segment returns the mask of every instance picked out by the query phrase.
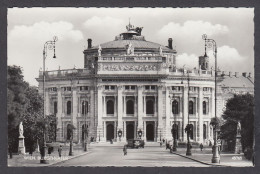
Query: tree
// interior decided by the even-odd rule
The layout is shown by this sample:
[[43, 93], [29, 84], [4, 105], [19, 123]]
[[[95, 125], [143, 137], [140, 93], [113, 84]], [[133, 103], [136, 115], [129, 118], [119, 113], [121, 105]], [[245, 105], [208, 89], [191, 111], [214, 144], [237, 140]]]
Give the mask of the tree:
[[43, 137], [42, 130], [44, 129], [40, 126], [40, 122], [45, 121], [43, 118], [43, 102], [42, 98], [39, 94], [37, 88], [33, 87], [30, 87], [28, 83], [23, 80], [22, 69], [18, 66], [8, 66], [8, 73], [7, 80], [8, 86], [7, 103], [8, 125], [8, 144], [12, 151], [17, 151], [18, 147], [18, 138], [19, 134], [18, 125], [22, 120], [24, 128], [25, 146], [29, 148], [35, 148], [36, 144], [36, 140]]
[[241, 139], [242, 149], [244, 150], [246, 147], [253, 148], [254, 130], [254, 97], [250, 94], [245, 94], [243, 95], [234, 95], [234, 97], [228, 100], [226, 105], [226, 109], [223, 115], [222, 116], [224, 120], [224, 124], [221, 127], [221, 137], [231, 143], [232, 148], [234, 148], [235, 144], [237, 129], [237, 125], [239, 121], [241, 124]]

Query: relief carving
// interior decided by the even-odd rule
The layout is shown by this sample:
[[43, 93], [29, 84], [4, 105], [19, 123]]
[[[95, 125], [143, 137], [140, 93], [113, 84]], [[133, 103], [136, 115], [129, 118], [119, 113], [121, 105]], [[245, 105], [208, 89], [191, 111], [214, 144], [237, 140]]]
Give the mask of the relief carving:
[[103, 71], [157, 71], [157, 66], [155, 65], [103, 65], [103, 68], [101, 65], [100, 69], [104, 68], [103, 69]]

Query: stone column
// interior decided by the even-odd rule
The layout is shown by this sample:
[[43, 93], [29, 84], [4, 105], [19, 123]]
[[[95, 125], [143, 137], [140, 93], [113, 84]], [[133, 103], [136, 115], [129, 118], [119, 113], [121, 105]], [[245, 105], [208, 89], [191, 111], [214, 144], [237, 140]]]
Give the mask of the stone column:
[[98, 105], [97, 112], [98, 115], [97, 118], [98, 116], [97, 121], [97, 131], [99, 135], [98, 139], [100, 136], [100, 141], [104, 141], [103, 134], [103, 130], [102, 119], [103, 113], [102, 98], [102, 86], [97, 86], [98, 90], [97, 95], [98, 95], [97, 99], [98, 97], [98, 103], [97, 101]]
[[59, 86], [57, 89], [57, 96], [58, 100], [57, 107], [58, 108], [57, 111], [57, 131], [56, 133], [57, 141], [62, 141], [62, 123], [61, 119], [62, 115], [62, 100], [61, 89]]
[[166, 100], [165, 104], [166, 106], [165, 105], [166, 109], [165, 107], [166, 111], [165, 109], [166, 115], [165, 125], [166, 135], [166, 139], [170, 139], [172, 138], [171, 133], [170, 118], [170, 104], [169, 91], [169, 87], [167, 87], [165, 88], [166, 92], [165, 100]]
[[159, 131], [162, 135], [163, 129], [162, 131], [163, 127], [163, 118], [162, 120], [163, 114], [163, 92], [162, 94], [163, 87], [164, 86], [160, 85], [158, 87], [158, 133]]
[[78, 102], [77, 89], [78, 88], [74, 87], [71, 89], [73, 90], [72, 95], [73, 95], [72, 98], [73, 101], [72, 104], [73, 105], [72, 110], [73, 114], [72, 112], [72, 123], [75, 128], [73, 131], [73, 135], [74, 133], [73, 137], [74, 141], [77, 141], [78, 136], [77, 138], [78, 131], [77, 126], [78, 128], [77, 121], [77, 117], [78, 111], [77, 113], [78, 109], [77, 111]]
[[203, 100], [203, 91], [202, 89], [204, 88], [200, 87], [199, 86], [199, 90], [198, 105], [198, 113], [199, 121], [198, 119], [199, 123], [198, 122], [199, 126], [198, 129], [199, 133], [199, 143], [203, 143], [203, 104], [202, 106]]
[[142, 86], [138, 86], [138, 107], [137, 105], [138, 109], [138, 131], [140, 128], [143, 132], [143, 119], [142, 121], [143, 114], [142, 109], [143, 111], [143, 103], [142, 99], [143, 101], [142, 90], [143, 90]]
[[[121, 138], [121, 142], [125, 137], [124, 135], [125, 133], [123, 129], [123, 123], [122, 119], [123, 115], [123, 103], [122, 98], [123, 100], [122, 93], [123, 87], [121, 86], [117, 86], [118, 91], [117, 100], [117, 114], [118, 118], [117, 122], [118, 120], [117, 135], [119, 130], [120, 130], [124, 133], [123, 134]], [[119, 142], [119, 138], [118, 136], [118, 140]]]
[[185, 128], [188, 123], [188, 87], [184, 86], [183, 97], [183, 141], [187, 141], [187, 135], [185, 131]]
[[91, 87], [90, 90], [90, 100], [88, 101], [90, 101], [89, 105], [90, 103], [90, 108], [89, 112], [90, 116], [90, 121], [91, 119], [90, 124], [89, 135], [94, 137], [98, 137], [96, 136], [95, 135], [95, 130], [94, 132], [95, 126], [95, 110], [94, 112], [95, 103], [94, 88], [95, 87]]

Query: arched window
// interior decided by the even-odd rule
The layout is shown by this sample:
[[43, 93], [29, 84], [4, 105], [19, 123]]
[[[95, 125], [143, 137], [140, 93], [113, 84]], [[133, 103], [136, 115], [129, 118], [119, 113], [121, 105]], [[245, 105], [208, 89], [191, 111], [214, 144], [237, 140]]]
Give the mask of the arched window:
[[127, 114], [134, 114], [134, 102], [132, 100], [128, 100], [127, 103], [127, 107], [126, 105], [127, 109], [126, 107], [127, 111], [126, 109]]
[[172, 103], [172, 113], [175, 114], [179, 114], [179, 106], [178, 101], [174, 100]]
[[70, 140], [72, 137], [73, 129], [72, 131], [72, 126], [73, 125], [69, 124], [67, 126], [67, 140]]
[[152, 100], [148, 100], [146, 103], [146, 114], [154, 114], [154, 102]]
[[189, 114], [194, 114], [194, 107], [193, 104], [194, 106], [193, 101], [189, 101]]
[[70, 115], [71, 113], [71, 101], [67, 101], [67, 114]]
[[203, 114], [206, 115], [207, 113], [207, 105], [206, 101], [203, 101]]
[[191, 123], [191, 129], [190, 138], [193, 139], [193, 125]]
[[86, 101], [82, 101], [81, 111], [81, 115], [82, 113], [83, 115], [88, 113], [88, 102]]
[[54, 104], [54, 115], [56, 115], [57, 111], [57, 101], [55, 101]]
[[114, 114], [114, 102], [112, 100], [108, 100], [107, 103], [107, 114]]
[[206, 139], [206, 124], [203, 124], [203, 139]]

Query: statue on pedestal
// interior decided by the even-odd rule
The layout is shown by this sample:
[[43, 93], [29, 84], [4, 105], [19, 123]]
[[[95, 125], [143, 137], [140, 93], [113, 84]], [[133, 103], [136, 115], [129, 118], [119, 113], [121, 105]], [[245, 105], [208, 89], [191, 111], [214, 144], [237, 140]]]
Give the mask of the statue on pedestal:
[[102, 49], [100, 45], [99, 44], [98, 53], [98, 57], [101, 57], [101, 53]]
[[235, 153], [240, 154], [242, 152], [241, 137], [241, 126], [240, 122], [238, 122], [237, 127], [236, 143], [235, 148]]
[[25, 154], [25, 150], [24, 139], [23, 132], [24, 134], [23, 126], [22, 122], [20, 122], [19, 127], [19, 140], [18, 153], [21, 154]]

